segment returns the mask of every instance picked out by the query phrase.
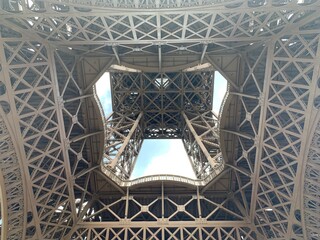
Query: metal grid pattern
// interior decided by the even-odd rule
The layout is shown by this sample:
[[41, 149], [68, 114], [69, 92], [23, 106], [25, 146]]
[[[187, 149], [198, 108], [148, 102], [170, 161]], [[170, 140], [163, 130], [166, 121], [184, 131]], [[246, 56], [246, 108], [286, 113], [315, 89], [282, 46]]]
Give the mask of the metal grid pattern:
[[[305, 1], [292, 4], [287, 1], [262, 1], [227, 1], [211, 8], [217, 7], [220, 11], [211, 11], [209, 6], [207, 11], [191, 8], [187, 11], [171, 11], [168, 15], [164, 11], [158, 14], [141, 11], [130, 12], [120, 14], [108, 8], [108, 14], [102, 13], [103, 8], [93, 12], [91, 3], [87, 8], [78, 8], [71, 5], [51, 2], [29, 1], [35, 4], [29, 4], [25, 1], [17, 2], [14, 6], [7, 8], [5, 3], [2, 19], [25, 33], [36, 32], [38, 36], [62, 47], [69, 46], [80, 55], [89, 54], [93, 52], [116, 56], [119, 64], [121, 61], [121, 57], [127, 55], [137, 55], [154, 54], [159, 55], [159, 65], [161, 69], [162, 55], [187, 53], [199, 55], [202, 61], [205, 53], [239, 52], [254, 44], [275, 36], [293, 26], [298, 22], [304, 20], [305, 16], [313, 12], [317, 1]], [[197, 1], [171, 1], [193, 5], [201, 4]], [[137, 3], [140, 1], [134, 1], [135, 4], [148, 6], [151, 2]], [[46, 16], [33, 16], [37, 13], [46, 13]], [[19, 15], [13, 15], [12, 12], [19, 12]], [[108, 3], [114, 5], [114, 1]], [[99, 4], [104, 5], [99, 0]]]
[[[76, 239], [86, 237], [89, 230], [92, 237], [108, 234], [114, 234], [114, 228], [118, 228], [119, 224], [124, 226], [123, 229], [129, 234], [139, 228], [139, 237], [147, 228], [154, 229], [185, 229], [185, 230], [194, 229], [187, 236], [199, 237], [201, 235], [203, 238], [215, 236], [219, 240], [219, 234], [217, 229], [211, 227], [213, 223], [226, 227], [231, 225], [237, 228], [245, 227], [248, 231], [249, 236], [256, 238], [255, 229], [249, 224], [245, 222], [248, 214], [235, 198], [227, 197], [223, 194], [220, 196], [214, 196], [209, 193], [201, 193], [198, 188], [188, 193], [188, 195], [170, 194], [170, 185], [162, 183], [160, 186], [154, 186], [160, 194], [144, 196], [137, 193], [130, 193], [129, 188], [125, 195], [117, 198], [97, 199], [92, 203], [92, 209], [88, 211], [83, 218], [83, 222], [78, 225], [73, 236]], [[230, 232], [222, 231], [222, 236], [229, 236], [230, 239], [237, 238], [238, 234], [243, 232], [229, 227]], [[155, 238], [160, 237], [164, 233], [157, 232]], [[180, 233], [175, 231], [172, 236], [178, 237]], [[120, 238], [124, 232], [121, 229], [121, 235], [117, 236]], [[86, 226], [88, 230], [84, 231], [83, 226]], [[125, 239], [132, 239], [127, 236]], [[164, 226], [159, 228], [159, 224]], [[204, 232], [199, 231], [201, 228]], [[180, 191], [178, 187], [176, 191]]]
[[[314, 240], [320, 237], [319, 218], [320, 215], [319, 210], [320, 201], [319, 198], [319, 182], [318, 184], [320, 169], [319, 171], [320, 164], [319, 162], [320, 158], [319, 151], [320, 147], [319, 145], [320, 131], [319, 122], [315, 121], [315, 125], [314, 134], [311, 140], [311, 143], [307, 157], [305, 172], [304, 184], [303, 205], [304, 208], [303, 211], [295, 211], [295, 217], [298, 222], [305, 221], [306, 230], [305, 237]], [[301, 226], [298, 224], [292, 226], [297, 233], [301, 233]]]
[[84, 228], [80, 229], [78, 233], [74, 235], [74, 239], [83, 239], [83, 237], [87, 237], [89, 239], [108, 239], [113, 240], [128, 239], [132, 240], [137, 239], [153, 239], [157, 240], [166, 239], [191, 239], [195, 240], [200, 239], [209, 240], [226, 239], [230, 240], [245, 239], [252, 240], [257, 239], [257, 235], [248, 226], [230, 227], [203, 227], [185, 226], [161, 227], [157, 226], [151, 227], [145, 227], [137, 226], [133, 228], [123, 227], [116, 227], [104, 229], [103, 227], [96, 227]]
[[114, 113], [106, 120], [107, 133], [104, 164], [119, 177], [124, 180], [129, 178], [142, 143], [142, 139], [151, 138], [182, 138], [197, 178], [203, 180], [209, 176], [213, 177], [219, 174], [224, 168], [219, 142], [217, 117], [210, 110], [212, 106], [214, 78], [213, 72], [205, 71], [161, 73], [125, 73], [117, 72], [111, 74], [111, 85], [113, 108]]
[[[2, 200], [7, 209], [1, 211], [5, 224], [13, 224], [15, 228], [2, 229], [1, 235], [13, 239], [80, 239], [85, 237], [95, 239], [180, 238], [201, 239], [264, 239], [317, 239], [319, 218], [318, 146], [318, 131], [316, 117], [319, 111], [319, 75], [320, 63], [318, 1], [232, 1], [214, 4], [206, 9], [197, 6], [198, 1], [180, 1], [176, 9], [160, 10], [168, 1], [146, 1], [144, 7], [159, 8], [159, 11], [115, 11], [113, 3], [105, 1], [95, 2], [95, 6], [82, 5], [78, 8], [72, 5], [43, 1], [11, 1], [3, 1], [1, 8], [0, 66], [1, 144], [11, 161], [9, 170], [1, 154], [1, 175], [4, 180], [0, 189], [7, 194]], [[174, 62], [178, 55], [188, 59], [184, 64], [209, 62], [223, 73], [229, 82], [229, 96], [224, 102], [224, 109], [220, 114], [220, 142], [222, 155], [226, 156], [225, 169], [209, 183], [192, 192], [189, 185], [178, 192], [167, 187], [175, 183], [166, 183], [165, 191], [156, 187], [156, 182], [143, 182], [144, 185], [124, 188], [116, 185], [100, 171], [105, 133], [92, 92], [91, 86], [112, 63], [125, 64], [127, 59], [133, 66], [135, 57], [139, 58], [139, 64], [148, 69], [147, 59], [156, 57], [157, 62], [151, 69], [163, 70], [163, 58]], [[137, 7], [142, 2], [118, 1], [121, 6]], [[152, 205], [163, 205], [167, 215], [157, 215], [162, 208]], [[108, 56], [107, 60], [86, 58], [90, 56]], [[219, 211], [224, 211], [223, 218], [214, 218]], [[227, 63], [237, 64], [237, 68], [228, 69]], [[228, 57], [227, 53], [238, 53], [238, 58]], [[150, 200], [141, 199], [141, 194]], [[185, 6], [189, 2], [194, 6]]]
[[222, 172], [224, 168], [224, 163], [220, 149], [218, 131], [218, 120], [211, 110], [203, 113], [197, 112], [182, 112], [184, 126], [182, 139], [187, 153], [194, 171], [196, 178], [200, 179], [204, 179], [210, 175], [216, 176]]
[[[14, 144], [10, 136], [7, 128], [4, 119], [0, 118], [0, 137], [1, 141], [0, 148], [0, 165], [1, 173], [0, 178], [2, 183], [5, 187], [1, 186], [0, 209], [2, 224], [0, 228], [0, 237], [2, 235], [8, 239], [21, 239], [23, 235], [24, 225], [25, 227], [23, 219], [26, 209], [24, 197], [25, 192], [23, 186], [22, 175], [17, 156], [15, 152]], [[4, 218], [2, 216], [8, 216]], [[30, 211], [28, 214], [30, 215]], [[27, 231], [31, 229], [29, 228]]]
[[132, 172], [137, 158], [142, 145], [142, 137], [143, 131], [140, 125], [141, 118], [144, 114], [142, 112], [137, 114], [123, 114], [116, 112], [109, 116], [106, 120], [106, 145], [104, 154], [104, 158], [102, 164], [106, 165], [106, 167], [113, 171], [115, 175], [124, 180], [129, 178]]
[[[51, 66], [54, 66], [52, 55], [48, 54], [50, 50], [42, 44], [38, 42], [26, 42], [22, 40], [9, 41], [9, 39], [2, 42], [2, 59], [6, 59], [6, 81], [6, 86], [9, 99], [13, 104], [11, 106], [12, 115], [16, 125], [20, 131], [15, 133], [19, 139], [20, 149], [24, 149], [22, 156], [26, 169], [28, 169], [27, 182], [27, 189], [31, 203], [30, 209], [33, 215], [33, 224], [26, 229], [25, 236], [28, 237], [41, 233], [45, 233], [51, 236], [62, 234], [68, 229], [68, 224], [57, 226], [66, 219], [66, 215], [71, 215], [71, 208], [68, 200], [74, 196], [69, 194], [68, 184], [70, 184], [66, 174], [66, 166], [68, 163], [64, 160], [67, 156], [64, 151], [65, 144], [61, 142], [61, 136], [64, 132], [62, 119], [59, 120], [60, 111], [55, 78]], [[58, 206], [65, 206], [65, 211], [56, 211]]]
[[206, 72], [187, 72], [157, 73], [111, 73], [111, 81], [113, 108], [113, 112], [143, 112], [143, 116], [141, 120], [141, 125], [144, 138], [181, 138], [182, 134], [182, 123], [181, 111], [190, 111], [203, 112], [212, 109], [213, 85], [213, 72]]
[[[268, 71], [265, 80], [265, 92], [264, 113], [260, 115], [263, 119], [263, 128], [260, 128], [261, 138], [260, 146], [261, 150], [258, 163], [259, 171], [256, 184], [255, 201], [252, 206], [256, 211], [255, 219], [258, 228], [270, 237], [277, 238], [303, 237], [303, 230], [293, 230], [294, 211], [301, 209], [294, 200], [299, 196], [299, 183], [301, 179], [300, 171], [305, 147], [310, 119], [305, 118], [312, 112], [315, 89], [315, 84], [319, 77], [317, 70], [320, 65], [314, 61], [319, 55], [319, 31], [314, 29], [314, 21], [299, 27], [300, 34], [283, 35], [273, 43], [269, 49], [270, 53], [267, 62]], [[269, 207], [273, 211], [266, 211]], [[297, 226], [301, 229], [299, 222]]]

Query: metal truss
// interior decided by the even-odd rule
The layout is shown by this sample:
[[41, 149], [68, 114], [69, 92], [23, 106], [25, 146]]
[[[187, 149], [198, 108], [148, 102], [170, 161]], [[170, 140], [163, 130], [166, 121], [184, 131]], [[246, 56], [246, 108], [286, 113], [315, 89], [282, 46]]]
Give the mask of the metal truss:
[[[164, 8], [187, 7], [200, 6], [198, 5], [206, 6], [206, 5], [210, 6], [215, 4], [219, 4], [223, 3], [228, 4], [235, 2], [236, 1], [228, 0], [221, 1], [217, 0], [213, 1], [209, 0], [201, 1], [192, 1], [188, 0], [178, 1], [177, 2], [168, 0], [152, 0], [144, 1], [140, 0], [136, 1], [130, 0], [115, 1], [109, 0], [105, 0], [101, 1], [91, 1], [90, 4], [91, 7], [120, 8]], [[40, 8], [46, 5], [39, 1], [31, 1], [28, 3], [24, 1], [20, 2], [14, 1], [8, 1], [6, 8], [10, 11], [26, 9], [35, 10], [40, 10]], [[83, 0], [61, 1], [49, 0], [51, 1], [47, 1], [58, 10], [63, 9], [65, 6], [62, 4], [71, 4], [71, 5], [79, 8], [79, 10], [87, 8], [80, 8], [83, 7], [87, 7], [89, 3]], [[261, 3], [256, 3], [256, 6], [260, 6], [264, 4], [262, 0]]]
[[[124, 180], [129, 178], [142, 143], [142, 138], [183, 138], [186, 149], [196, 174], [197, 178], [203, 180], [209, 176], [212, 178], [220, 173], [224, 168], [222, 157], [220, 152], [218, 130], [218, 121], [211, 111], [205, 112], [212, 108], [213, 82], [213, 72], [181, 72], [163, 73], [111, 73], [111, 84], [113, 100], [114, 113], [107, 118], [106, 123], [106, 143], [104, 164], [119, 177]], [[102, 171], [106, 172], [107, 170], [104, 166]]]
[[[320, 210], [319, 190], [320, 156], [319, 150], [320, 148], [319, 143], [320, 133], [319, 120], [319, 116], [314, 123], [314, 126], [310, 129], [314, 131], [309, 150], [306, 157], [307, 158], [305, 163], [306, 165], [303, 185], [304, 191], [302, 202], [303, 206], [301, 209], [295, 211], [294, 214], [295, 220], [299, 223], [293, 225], [293, 231], [300, 235], [304, 234], [303, 236], [308, 239], [312, 239], [313, 240], [319, 238], [320, 234], [319, 226], [320, 220], [319, 215], [320, 217], [319, 208]], [[305, 227], [305, 232], [302, 231], [300, 221]]]
[[141, 111], [144, 113], [141, 122], [144, 138], [181, 138], [182, 134], [182, 119], [181, 110], [202, 112], [212, 108], [213, 82], [213, 73], [208, 71], [188, 72], [179, 72], [165, 73], [111, 73], [111, 80], [113, 99], [113, 111], [121, 113], [124, 112], [137, 112]]
[[133, 170], [134, 165], [137, 158], [142, 145], [142, 137], [143, 131], [141, 128], [140, 123], [143, 113], [138, 113], [136, 114], [132, 113], [124, 115], [118, 112], [117, 112], [110, 115], [106, 120], [106, 139], [105, 141], [106, 145], [104, 155], [103, 164], [112, 171], [119, 177], [124, 180], [129, 178]]
[[197, 178], [203, 179], [210, 175], [214, 175], [215, 176], [222, 172], [224, 168], [224, 163], [220, 149], [218, 131], [218, 120], [212, 111], [203, 113], [197, 112], [182, 112], [184, 122], [183, 137], [182, 137], [185, 148], [191, 162], [194, 171]]
[[[13, 126], [20, 131], [14, 130], [15, 141], [19, 144], [20, 161], [25, 170], [26, 184], [29, 200], [27, 201], [31, 213], [28, 221], [30, 221], [29, 226], [22, 234], [26, 237], [34, 236], [41, 239], [41, 233], [45, 233], [49, 236], [56, 233], [61, 234], [68, 229], [68, 224], [57, 227], [60, 222], [64, 222], [66, 216], [71, 213], [69, 201], [73, 196], [69, 194], [71, 189], [66, 188], [70, 182], [65, 174], [67, 170], [66, 165], [70, 164], [63, 160], [68, 156], [63, 154], [63, 149], [65, 144], [60, 141], [66, 139], [60, 136], [64, 133], [63, 122], [59, 121], [59, 114], [62, 113], [58, 109], [59, 102], [57, 96], [57, 87], [51, 66], [54, 66], [53, 59], [53, 55], [48, 54], [49, 48], [38, 42], [26, 42], [21, 39], [11, 40], [2, 38], [1, 56], [2, 62], [2, 67], [6, 69], [5, 73], [5, 86], [7, 90], [8, 102], [11, 102], [10, 107], [12, 114]], [[57, 212], [56, 210], [59, 205], [67, 207], [65, 212]]]
[[[76, 207], [81, 205], [87, 196], [89, 188], [86, 173], [92, 166], [88, 160], [88, 154], [85, 149], [87, 138], [91, 138], [93, 133], [89, 133], [83, 124], [85, 120], [82, 114], [83, 103], [81, 99], [81, 89], [76, 81], [77, 73], [75, 57], [52, 49], [38, 42], [26, 42], [21, 39], [11, 40], [2, 37], [1, 57], [2, 61], [2, 67], [8, 70], [4, 72], [5, 76], [4, 86], [6, 90], [7, 102], [13, 102], [9, 107], [2, 101], [5, 111], [15, 120], [11, 123], [18, 131], [12, 131], [18, 148], [21, 155], [19, 160], [25, 170], [27, 199], [25, 203], [29, 212], [20, 219], [27, 226], [21, 234], [23, 239], [30, 238], [40, 239], [61, 237], [68, 232], [77, 214]], [[12, 204], [16, 201], [14, 197], [14, 191], [9, 191], [13, 194], [7, 204]], [[16, 184], [20, 183], [17, 176]], [[11, 168], [14, 174], [14, 164]], [[104, 133], [100, 131], [93, 134]], [[17, 185], [17, 189], [23, 185]], [[11, 213], [10, 218], [15, 216]]]
[[[176, 187], [176, 193], [172, 193], [170, 189], [170, 184], [163, 183], [154, 185], [155, 194], [142, 195], [134, 191], [131, 193], [128, 187], [126, 195], [115, 198], [105, 197], [101, 197], [91, 204], [92, 208], [86, 211], [86, 215], [83, 216], [83, 222], [78, 225], [73, 237], [77, 239], [81, 237], [87, 236], [88, 232], [83, 230], [84, 226], [88, 230], [94, 228], [92, 234], [104, 236], [110, 231], [110, 234], [114, 234], [114, 228], [122, 228], [130, 234], [131, 231], [139, 230], [139, 236], [148, 229], [175, 229], [173, 236], [178, 237], [180, 233], [177, 233], [176, 229], [189, 231], [193, 229], [190, 236], [199, 237], [199, 233], [204, 239], [209, 239], [213, 236], [220, 240], [216, 227], [231, 227], [228, 232], [224, 231], [223, 235], [230, 236], [230, 239], [237, 238], [237, 229], [235, 233], [232, 227], [246, 227], [249, 231], [252, 238], [256, 239], [256, 234], [249, 224], [244, 221], [247, 217], [246, 212], [242, 209], [240, 204], [234, 204], [235, 199], [231, 197], [215, 196], [209, 193], [200, 194], [199, 187], [185, 195], [180, 195], [179, 190], [180, 187]], [[153, 237], [159, 237], [162, 233], [158, 233]], [[136, 239], [127, 236], [123, 239]], [[204, 233], [199, 232], [199, 228], [205, 231]], [[123, 231], [122, 233], [117, 237], [121, 238]], [[161, 194], [157, 194], [158, 190]], [[94, 239], [94, 235], [90, 236]]]
[[[21, 239], [23, 235], [23, 231], [26, 226], [23, 220], [24, 216], [26, 213], [25, 192], [23, 186], [22, 174], [17, 155], [15, 152], [14, 144], [7, 128], [8, 123], [5, 123], [4, 119], [0, 118], [0, 137], [1, 141], [0, 148], [0, 166], [1, 172], [0, 176], [1, 182], [0, 188], [1, 192], [0, 203], [0, 210], [2, 223], [0, 229], [0, 236], [7, 239]], [[5, 100], [1, 100], [2, 108]], [[33, 213], [28, 212], [29, 217]], [[5, 94], [2, 91], [0, 95]], [[31, 229], [28, 227], [27, 231]]]
[[202, 239], [211, 240], [220, 239], [228, 239], [232, 240], [241, 239], [257, 239], [256, 235], [250, 228], [246, 226], [232, 227], [207, 227], [183, 226], [161, 227], [157, 226], [151, 227], [144, 227], [138, 226], [130, 228], [128, 227], [122, 227], [104, 228], [104, 226], [94, 228], [90, 227], [85, 227], [81, 229], [74, 235], [74, 239], [81, 239], [85, 238], [90, 239], [110, 239], [114, 240], [127, 239], [153, 239], [157, 240], [166, 239], [195, 239], [193, 240]]
[[[161, 73], [163, 56], [173, 54], [185, 54], [198, 55], [201, 63], [206, 53], [241, 52], [246, 48], [264, 41], [268, 38], [276, 36], [290, 28], [296, 23], [304, 20], [311, 13], [316, 13], [314, 9], [318, 6], [318, 1], [305, 1], [294, 3], [287, 1], [223, 1], [216, 5], [213, 1], [205, 12], [204, 7], [208, 3], [201, 1], [202, 8], [198, 8], [199, 1], [170, 1], [170, 6], [181, 5], [176, 9], [172, 8], [169, 14], [162, 10], [156, 14], [151, 11], [137, 11], [136, 6], [148, 8], [160, 8], [160, 6], [166, 5], [166, 1], [110, 1], [97, 1], [91, 2], [90, 7], [86, 4], [74, 6], [69, 0], [65, 5], [60, 1], [39, 1], [31, 0], [19, 1], [5, 0], [3, 6], [3, 13], [1, 17], [6, 23], [26, 33], [35, 32], [39, 37], [52, 42], [53, 44], [79, 55], [86, 55], [94, 52], [116, 57], [119, 65], [123, 56], [158, 55], [158, 65]], [[118, 4], [126, 7], [124, 12], [120, 7], [118, 13], [113, 7]], [[188, 12], [183, 8], [184, 4], [188, 5]], [[73, 4], [81, 4], [80, 0]], [[216, 7], [220, 11], [213, 11]], [[35, 17], [34, 13], [41, 13]], [[13, 14], [19, 11], [19, 15]], [[94, 5], [100, 6], [95, 9]], [[134, 7], [131, 11], [129, 6]], [[108, 14], [103, 13], [107, 10]]]
[[[319, 239], [319, 233], [319, 84], [320, 62], [319, 1], [201, 1], [113, 1], [92, 1], [90, 5], [83, 1], [8, 1], [1, 1], [0, 28], [0, 149], [1, 239], [256, 239]], [[164, 138], [184, 137], [187, 150], [197, 141], [197, 147], [190, 150], [189, 154], [200, 176], [220, 162], [211, 160], [222, 153], [224, 168], [217, 176], [193, 181], [172, 176], [159, 176], [127, 182], [143, 138]], [[211, 85], [206, 84], [204, 74], [181, 71], [187, 68], [208, 62], [225, 76], [229, 83], [229, 94], [225, 99], [217, 120], [210, 112]], [[113, 73], [114, 103], [115, 112], [107, 121], [103, 117], [92, 86], [113, 63], [139, 69], [140, 73]], [[104, 156], [115, 170], [114, 175], [125, 184], [121, 185], [104, 172], [101, 162]], [[207, 159], [195, 157], [202, 143], [202, 153], [208, 152]], [[111, 139], [116, 138], [118, 146], [112, 149]]]
[[257, 155], [258, 160], [255, 166], [260, 171], [256, 173], [254, 199], [251, 210], [255, 212], [255, 221], [258, 228], [271, 238], [301, 238], [303, 234], [300, 222], [295, 221], [294, 213], [301, 210], [301, 203], [295, 200], [299, 197], [300, 193], [301, 172], [303, 167], [302, 161], [308, 136], [308, 129], [312, 121], [305, 116], [311, 116], [314, 107], [313, 103], [315, 98], [317, 80], [319, 79], [319, 63], [314, 61], [319, 55], [319, 31], [315, 29], [316, 21], [311, 21], [299, 27], [299, 33], [290, 35], [283, 35], [273, 42], [269, 48], [266, 64], [267, 69], [264, 84], [264, 101], [261, 116], [260, 134], [259, 145], [260, 149]]

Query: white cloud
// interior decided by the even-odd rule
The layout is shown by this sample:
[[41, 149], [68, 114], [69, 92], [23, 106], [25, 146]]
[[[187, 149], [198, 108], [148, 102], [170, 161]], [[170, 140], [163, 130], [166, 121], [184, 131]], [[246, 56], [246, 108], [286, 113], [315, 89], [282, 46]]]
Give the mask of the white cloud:
[[106, 116], [108, 116], [112, 111], [112, 104], [111, 93], [110, 78], [110, 74], [107, 72], [102, 75], [102, 76], [95, 85], [97, 94], [99, 98], [103, 109]]
[[220, 107], [224, 97], [227, 90], [227, 82], [225, 78], [217, 71], [215, 73], [214, 89], [213, 100], [213, 108], [212, 108], [214, 112], [219, 113]]
[[[170, 141], [168, 150], [165, 152], [163, 152], [156, 156], [150, 159], [150, 161], [147, 165], [144, 171], [143, 176], [153, 175], [158, 174], [170, 174], [183, 176], [195, 179], [195, 176], [185, 149], [181, 140], [174, 140]], [[150, 151], [154, 151], [152, 148]]]
[[109, 72], [105, 72], [97, 82], [95, 86], [96, 86], [97, 95], [100, 97], [106, 95], [107, 92], [110, 91], [110, 76]]

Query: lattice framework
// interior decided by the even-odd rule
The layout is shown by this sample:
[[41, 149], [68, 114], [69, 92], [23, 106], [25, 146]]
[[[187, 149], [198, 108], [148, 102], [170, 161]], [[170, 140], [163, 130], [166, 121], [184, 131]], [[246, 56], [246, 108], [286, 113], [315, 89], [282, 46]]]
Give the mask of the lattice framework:
[[[108, 235], [113, 238], [164, 237], [222, 238], [239, 239], [242, 235], [255, 240], [260, 232], [266, 238], [288, 239], [293, 238], [317, 239], [318, 229], [318, 182], [314, 180], [317, 168], [317, 129], [311, 143], [308, 139], [313, 128], [314, 112], [318, 113], [319, 77], [319, 19], [316, 13], [319, 6], [317, 1], [293, 2], [278, 6], [275, 1], [250, 1], [227, 8], [222, 5], [216, 5], [222, 10], [217, 13], [191, 8], [189, 13], [175, 12], [171, 15], [163, 13], [154, 16], [150, 13], [124, 14], [114, 13], [105, 15], [97, 9], [85, 14], [72, 6], [54, 5], [48, 2], [37, 8], [38, 1], [29, 9], [22, 0], [22, 6], [14, 5], [14, 10], [21, 11], [18, 16], [8, 12], [8, 5], [4, 5], [1, 16], [1, 89], [7, 89], [1, 96], [1, 117], [7, 121], [3, 128], [8, 130], [10, 134], [1, 138], [2, 142], [14, 142], [18, 156], [11, 155], [12, 163], [10, 170], [23, 169], [24, 186], [20, 180], [3, 185], [10, 198], [3, 198], [8, 206], [19, 201], [20, 207], [8, 208], [8, 222], [15, 218], [15, 232], [7, 231], [7, 236], [13, 238], [33, 239], [58, 238], [62, 236], [77, 238], [88, 237], [104, 238]], [[191, 58], [173, 65], [177, 69], [182, 67], [178, 64], [189, 65], [210, 61], [216, 67], [220, 67], [230, 83], [229, 97], [224, 102], [225, 110], [220, 114], [225, 121], [220, 123], [221, 142], [227, 147], [221, 150], [231, 160], [224, 171], [210, 184], [191, 194], [207, 198], [206, 194], [215, 189], [228, 194], [222, 198], [234, 201], [226, 209], [233, 214], [241, 213], [247, 225], [243, 225], [207, 227], [200, 221], [183, 222], [184, 228], [173, 221], [168, 221], [169, 226], [153, 228], [152, 221], [141, 222], [150, 226], [138, 226], [130, 220], [120, 229], [111, 225], [127, 218], [121, 212], [129, 202], [135, 202], [136, 208], [130, 214], [152, 213], [147, 204], [138, 200], [137, 192], [117, 187], [101, 176], [99, 163], [91, 160], [101, 152], [104, 130], [88, 112], [98, 108], [93, 100], [91, 89], [92, 84], [103, 70], [109, 69], [111, 63], [134, 65], [134, 57], [140, 58], [136, 67], [142, 70], [164, 70], [170, 68], [164, 58], [171, 59], [170, 64], [176, 61], [178, 52]], [[239, 68], [230, 69], [240, 77], [231, 76], [228, 68], [222, 62], [227, 61], [228, 56], [217, 57], [212, 54], [227, 50], [231, 53], [240, 53]], [[106, 54], [108, 61], [79, 60], [74, 54]], [[114, 221], [110, 226], [100, 220], [98, 215], [101, 209], [110, 211]], [[187, 204], [171, 199], [179, 214], [190, 217]], [[119, 195], [118, 199], [107, 201], [101, 193]], [[220, 210], [225, 208], [218, 200], [209, 200]], [[162, 196], [158, 191], [156, 201], [167, 198], [168, 191]], [[44, 12], [40, 18], [33, 17], [40, 10]], [[3, 178], [8, 170], [1, 166]], [[27, 194], [16, 196], [21, 193], [22, 185]], [[256, 3], [260, 6], [258, 10], [252, 11]], [[192, 213], [193, 220], [201, 217]], [[303, 179], [306, 189], [299, 184]], [[268, 38], [272, 41], [259, 44]], [[229, 114], [239, 112], [237, 116]]]

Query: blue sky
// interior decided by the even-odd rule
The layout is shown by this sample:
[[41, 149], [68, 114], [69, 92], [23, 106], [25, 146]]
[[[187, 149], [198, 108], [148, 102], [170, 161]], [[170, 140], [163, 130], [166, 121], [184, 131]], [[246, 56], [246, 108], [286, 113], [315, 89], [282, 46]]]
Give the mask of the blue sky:
[[112, 106], [111, 93], [110, 80], [110, 76], [108, 72], [105, 72], [95, 85], [97, 94], [100, 100], [105, 115], [108, 116], [111, 112], [112, 114]]
[[[133, 172], [131, 178], [132, 179], [144, 176], [158, 174], [170, 174], [179, 175], [191, 178], [195, 178], [193, 171], [181, 139], [163, 140], [153, 140], [149, 139], [144, 141], [141, 149]], [[96, 86], [97, 93], [101, 102], [105, 115], [108, 116], [112, 111], [110, 81], [109, 73], [105, 73], [97, 83]], [[226, 91], [227, 86], [227, 82], [219, 72], [215, 72], [215, 79], [213, 103], [213, 112], [219, 113], [220, 106]]]

